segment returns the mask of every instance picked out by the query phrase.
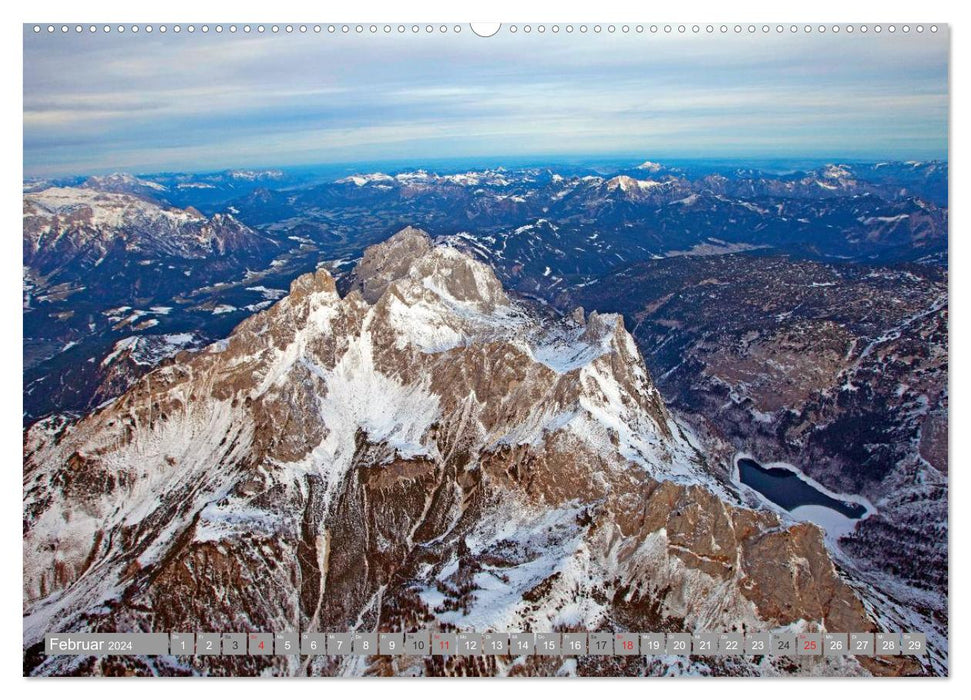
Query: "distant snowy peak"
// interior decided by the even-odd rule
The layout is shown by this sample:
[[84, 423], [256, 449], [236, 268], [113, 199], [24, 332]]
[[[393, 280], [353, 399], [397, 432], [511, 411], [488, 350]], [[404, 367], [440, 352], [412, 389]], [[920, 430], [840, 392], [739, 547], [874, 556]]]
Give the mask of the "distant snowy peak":
[[666, 183], [655, 180], [645, 180], [637, 179], [624, 175], [620, 175], [607, 180], [605, 184], [606, 191], [609, 193], [618, 193], [635, 198], [658, 188], [663, 187]]
[[826, 179], [837, 180], [845, 179], [854, 177], [853, 173], [849, 167], [845, 165], [830, 164], [821, 169], [821, 176]]
[[664, 183], [654, 180], [643, 180], [637, 179], [627, 176], [621, 175], [608, 180], [606, 184], [608, 190], [619, 189], [623, 191], [643, 190], [648, 190], [662, 185]]
[[654, 173], [658, 172], [665, 168], [662, 164], [648, 160], [637, 166], [638, 169], [643, 170]]
[[394, 182], [394, 178], [383, 173], [369, 173], [371, 174], [354, 175], [336, 180], [337, 184], [353, 184], [359, 187], [365, 186], [370, 183], [387, 183]]
[[226, 175], [232, 179], [246, 181], [273, 180], [278, 180], [284, 177], [283, 171], [277, 169], [263, 170], [249, 170], [235, 169], [226, 171]]

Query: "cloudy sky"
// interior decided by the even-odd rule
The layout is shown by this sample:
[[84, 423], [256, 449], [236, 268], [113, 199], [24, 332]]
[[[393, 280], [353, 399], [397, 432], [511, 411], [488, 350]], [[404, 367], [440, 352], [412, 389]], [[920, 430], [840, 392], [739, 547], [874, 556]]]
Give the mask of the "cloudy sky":
[[32, 176], [124, 170], [140, 172], [425, 159], [630, 155], [634, 158], [727, 158], [914, 159], [947, 157], [947, 33], [869, 34], [698, 35], [501, 33], [487, 40], [470, 34], [313, 34], [245, 35], [241, 33], [37, 34], [24, 27], [24, 171]]

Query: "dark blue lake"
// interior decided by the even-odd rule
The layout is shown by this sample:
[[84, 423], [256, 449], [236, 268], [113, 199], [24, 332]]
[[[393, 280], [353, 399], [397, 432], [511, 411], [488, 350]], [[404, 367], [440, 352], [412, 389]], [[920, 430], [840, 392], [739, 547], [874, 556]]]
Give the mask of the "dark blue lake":
[[865, 506], [832, 498], [801, 479], [790, 470], [779, 468], [766, 468], [750, 458], [742, 458], [737, 461], [741, 482], [759, 492], [774, 503], [789, 511], [801, 506], [810, 505], [824, 506], [838, 512], [847, 517], [857, 519], [861, 517], [867, 512]]

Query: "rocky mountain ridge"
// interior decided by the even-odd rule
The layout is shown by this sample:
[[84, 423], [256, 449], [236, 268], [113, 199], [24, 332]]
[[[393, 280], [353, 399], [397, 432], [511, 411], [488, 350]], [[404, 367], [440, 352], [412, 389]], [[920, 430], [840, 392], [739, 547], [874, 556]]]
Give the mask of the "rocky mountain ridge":
[[84, 187], [49, 188], [38, 192], [24, 193], [24, 264], [34, 268], [38, 274], [44, 275], [83, 261], [88, 269], [101, 265], [107, 256], [116, 251], [128, 255], [173, 257], [190, 259], [234, 253], [255, 254], [266, 247], [268, 241], [229, 215], [219, 213], [207, 218], [197, 210], [167, 207], [143, 196], [107, 189], [94, 189], [94, 184]]
[[[490, 268], [412, 228], [367, 251], [343, 298], [325, 269], [294, 280], [288, 296], [242, 323], [225, 341], [167, 360], [119, 398], [76, 422], [46, 419], [25, 434], [24, 517], [25, 671], [35, 674], [304, 674], [551, 675], [561, 670], [552, 660], [380, 659], [217, 657], [138, 659], [42, 657], [37, 647], [45, 631], [180, 629], [278, 631], [443, 629], [640, 630], [876, 629], [876, 619], [829, 558], [819, 529], [744, 507], [732, 488], [709, 468], [700, 440], [667, 411], [620, 316], [576, 313], [555, 321], [511, 301]], [[634, 659], [615, 669], [616, 661], [584, 657], [572, 671], [583, 675], [687, 673], [921, 673], [910, 659], [717, 660]]]

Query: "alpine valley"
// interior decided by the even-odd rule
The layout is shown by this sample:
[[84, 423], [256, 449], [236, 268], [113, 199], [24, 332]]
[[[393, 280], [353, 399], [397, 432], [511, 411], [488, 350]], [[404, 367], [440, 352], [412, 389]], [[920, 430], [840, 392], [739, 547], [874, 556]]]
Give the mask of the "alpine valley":
[[[840, 675], [948, 675], [948, 165], [942, 162], [815, 164], [647, 163], [508, 168], [323, 172], [280, 170], [102, 176], [24, 181], [23, 282], [24, 356], [24, 673], [31, 675]], [[52, 631], [416, 631], [912, 631], [927, 634], [927, 657], [619, 656], [615, 657], [45, 656], [43, 634]], [[816, 504], [787, 509], [742, 477], [745, 461], [783, 468], [816, 491], [864, 513], [853, 519]]]

